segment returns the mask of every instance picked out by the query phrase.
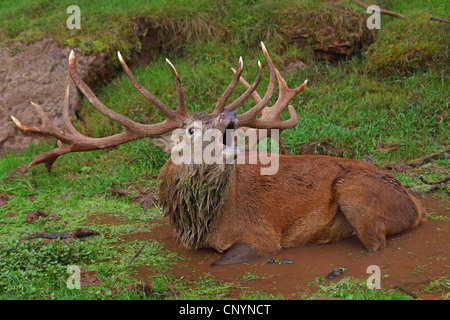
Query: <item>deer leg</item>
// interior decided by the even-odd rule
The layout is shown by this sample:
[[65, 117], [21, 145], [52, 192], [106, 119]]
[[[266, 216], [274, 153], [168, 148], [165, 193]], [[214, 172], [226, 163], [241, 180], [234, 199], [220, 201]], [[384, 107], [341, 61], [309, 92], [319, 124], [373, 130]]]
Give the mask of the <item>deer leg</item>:
[[253, 248], [249, 245], [245, 243], [236, 243], [230, 247], [223, 256], [212, 264], [212, 266], [226, 265], [231, 264], [248, 262], [259, 258], [258, 251]]
[[366, 193], [364, 188], [359, 188], [362, 186], [356, 186], [349, 182], [347, 187], [342, 186], [338, 190], [339, 194], [338, 199], [339, 210], [341, 211], [361, 242], [369, 252], [378, 252], [380, 248], [385, 247], [386, 243], [386, 228], [385, 223], [382, 218], [384, 209], [382, 205], [378, 204], [378, 201]]
[[380, 248], [385, 247], [386, 245], [386, 233], [383, 224], [378, 222], [374, 221], [367, 217], [368, 212], [363, 210], [360, 206], [351, 206], [345, 207], [341, 207], [341, 209], [350, 224], [356, 233], [357, 236], [362, 243], [369, 252], [378, 252]]
[[425, 213], [408, 192], [399, 182], [390, 176], [386, 175], [381, 176], [357, 175], [347, 175], [336, 181], [335, 185], [336, 197], [338, 205], [353, 228], [357, 235], [368, 251], [377, 251], [386, 245], [386, 236], [397, 234], [415, 227], [423, 218]]

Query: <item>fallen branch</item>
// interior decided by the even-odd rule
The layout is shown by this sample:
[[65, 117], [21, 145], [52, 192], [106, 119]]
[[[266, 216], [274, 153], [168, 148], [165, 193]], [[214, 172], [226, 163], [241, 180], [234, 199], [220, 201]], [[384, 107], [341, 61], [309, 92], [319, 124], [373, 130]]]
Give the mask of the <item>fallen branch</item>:
[[437, 181], [432, 182], [428, 182], [426, 179], [421, 176], [418, 178], [424, 183], [430, 185], [436, 185], [442, 183], [446, 183], [444, 182], [450, 181], [450, 176], [439, 180]]
[[[383, 14], [393, 16], [399, 18], [406, 18], [406, 17], [398, 13], [391, 11], [383, 9], [380, 9], [380, 13]], [[354, 0], [355, 3], [363, 7], [367, 8], [370, 6], [360, 1], [356, 0]]]
[[50, 233], [40, 232], [34, 233], [30, 235], [24, 237], [19, 240], [19, 243], [26, 240], [29, 240], [37, 238], [54, 239], [63, 239], [76, 238], [80, 238], [97, 235], [101, 234], [97, 232], [87, 228], [78, 228], [73, 230], [68, 230], [61, 232]]
[[426, 179], [421, 176], [419, 178], [423, 183], [428, 185], [432, 185], [432, 187], [428, 189], [428, 190], [423, 193], [426, 194], [436, 191], [438, 188], [438, 184], [444, 183], [448, 181], [450, 181], [450, 176], [439, 180], [438, 181], [430, 182], [426, 180]]

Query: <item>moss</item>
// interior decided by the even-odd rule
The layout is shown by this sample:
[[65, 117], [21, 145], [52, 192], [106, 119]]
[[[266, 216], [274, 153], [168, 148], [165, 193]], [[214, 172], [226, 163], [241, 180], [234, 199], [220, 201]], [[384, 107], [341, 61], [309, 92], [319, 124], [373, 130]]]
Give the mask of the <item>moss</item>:
[[364, 64], [364, 69], [370, 73], [376, 73], [385, 76], [396, 74], [406, 75], [410, 75], [419, 70], [426, 70], [430, 68], [441, 70], [445, 73], [448, 69], [449, 55], [449, 39], [447, 33], [449, 27], [445, 24], [430, 20], [428, 13], [420, 13], [404, 19], [398, 19], [381, 29], [376, 41], [371, 45], [366, 54], [366, 60]]
[[287, 8], [284, 13], [277, 16], [281, 23], [283, 32], [289, 43], [294, 43], [304, 48], [311, 47], [318, 56], [327, 60], [333, 60], [341, 58], [347, 58], [353, 54], [367, 48], [373, 39], [373, 32], [365, 27], [365, 23], [366, 17], [364, 13], [354, 10], [344, 1], [309, 2], [304, 1], [297, 3], [291, 7]]
[[71, 48], [73, 48], [78, 47], [84, 54], [89, 55], [93, 55], [106, 51], [107, 48], [108, 50], [108, 45], [105, 41], [101, 40], [92, 40], [91, 38], [73, 37], [65, 39], [65, 43]]

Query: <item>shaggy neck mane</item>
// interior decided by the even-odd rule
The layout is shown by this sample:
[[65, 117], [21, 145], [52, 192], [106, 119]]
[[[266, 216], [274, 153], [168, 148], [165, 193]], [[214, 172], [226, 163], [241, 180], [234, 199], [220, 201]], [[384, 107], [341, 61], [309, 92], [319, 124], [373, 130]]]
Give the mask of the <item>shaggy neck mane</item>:
[[169, 159], [167, 163], [162, 167], [160, 174], [161, 183], [159, 188], [160, 198], [160, 204], [163, 209], [164, 215], [169, 217], [171, 223], [174, 227], [178, 238], [187, 248], [198, 248], [204, 245], [206, 239], [209, 233], [211, 224], [222, 210], [228, 189], [230, 176], [234, 165], [176, 165]]

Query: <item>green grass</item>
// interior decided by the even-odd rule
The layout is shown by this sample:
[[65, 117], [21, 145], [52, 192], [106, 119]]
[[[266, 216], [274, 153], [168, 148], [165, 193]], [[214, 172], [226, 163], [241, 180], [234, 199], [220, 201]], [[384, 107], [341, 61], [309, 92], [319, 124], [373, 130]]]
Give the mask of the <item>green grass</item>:
[[424, 288], [423, 292], [428, 293], [436, 294], [440, 294], [443, 300], [447, 300], [450, 299], [450, 277], [448, 276], [444, 276], [435, 279], [431, 281], [430, 282], [426, 288]]
[[[141, 188], [151, 183], [155, 173], [151, 171], [151, 163], [139, 165], [139, 152], [142, 141], [135, 144], [111, 152], [124, 155], [131, 153], [136, 155], [133, 168], [129, 169], [129, 163], [118, 158], [114, 161], [102, 161], [106, 154], [94, 153], [80, 161], [79, 155], [68, 156], [64, 165], [55, 170], [57, 174], [48, 175], [39, 168], [32, 168], [24, 174], [11, 175], [29, 159], [30, 154], [49, 147], [45, 145], [29, 148], [23, 155], [8, 154], [2, 158], [0, 166], [1, 178], [0, 193], [13, 195], [5, 205], [0, 207], [0, 297], [5, 298], [38, 299], [96, 299], [102, 297], [115, 299], [132, 298], [134, 294], [127, 291], [112, 295], [104, 294], [123, 285], [136, 281], [132, 278], [133, 267], [146, 267], [154, 270], [155, 276], [166, 273], [169, 267], [179, 259], [174, 253], [166, 252], [158, 242], [150, 240], [133, 264], [132, 268], [128, 267], [127, 263], [142, 245], [142, 241], [124, 241], [121, 236], [143, 231], [148, 232], [152, 228], [146, 223], [149, 219], [161, 217], [158, 208], [147, 211], [127, 198], [115, 197], [107, 190], [112, 185], [135, 189]], [[35, 232], [59, 232], [84, 226], [97, 231], [102, 235], [79, 240], [75, 239], [70, 242], [59, 240], [48, 243], [40, 240], [18, 243], [19, 238]], [[84, 272], [95, 272], [102, 282], [102, 286], [84, 290], [71, 290], [67, 288], [66, 281], [69, 276], [66, 271], [68, 265], [80, 265]], [[42, 209], [60, 218], [56, 221], [48, 217], [40, 219], [32, 223], [25, 223], [24, 218], [28, 211]], [[121, 220], [121, 224], [115, 225], [88, 222], [90, 218], [98, 216], [113, 216]], [[14, 214], [6, 219], [5, 213]]]
[[333, 298], [337, 298], [351, 300], [412, 300], [412, 297], [409, 296], [402, 293], [397, 290], [373, 289], [369, 289], [364, 281], [359, 281], [350, 277], [346, 277], [336, 282], [327, 285], [319, 284], [316, 292], [302, 298], [308, 299], [312, 299], [316, 297]]
[[[176, 105], [175, 89], [166, 57], [175, 65], [181, 77], [189, 111], [210, 111], [232, 77], [231, 67], [236, 67], [240, 55], [244, 60], [244, 76], [249, 82], [255, 77], [257, 60], [265, 62], [258, 43], [263, 39], [275, 64], [291, 88], [309, 79], [306, 89], [291, 102], [300, 115], [300, 123], [294, 128], [283, 132], [283, 139], [289, 152], [297, 155], [302, 144], [313, 141], [322, 143], [329, 154], [349, 158], [362, 159], [366, 156], [372, 157], [376, 165], [384, 168], [448, 149], [449, 137], [448, 37], [445, 30], [446, 25], [428, 21], [424, 15], [430, 12], [439, 17], [448, 18], [449, 3], [441, 0], [419, 1], [383, 1], [382, 6], [410, 17], [407, 21], [382, 16], [382, 29], [376, 31], [370, 50], [335, 63], [321, 61], [314, 55], [313, 44], [326, 40], [318, 37], [310, 40], [303, 46], [294, 45], [283, 33], [283, 27], [317, 21], [304, 27], [320, 31], [330, 8], [326, 2], [309, 1], [176, 1], [152, 1], [143, 3], [135, 0], [102, 2], [72, 1], [81, 8], [81, 30], [68, 30], [65, 26], [67, 5], [64, 1], [32, 0], [13, 1], [2, 1], [0, 12], [0, 44], [13, 40], [32, 42], [47, 35], [62, 45], [76, 46], [89, 55], [103, 50], [111, 56], [119, 49], [126, 58], [133, 51], [142, 51], [140, 40], [147, 27], [156, 29], [159, 38], [164, 40], [160, 51], [156, 50], [152, 63], [131, 68], [139, 81], [163, 102], [172, 107]], [[144, 139], [110, 150], [66, 155], [58, 160], [50, 176], [41, 165], [22, 172], [33, 156], [53, 148], [53, 143], [27, 147], [21, 154], [7, 153], [0, 158], [0, 194], [13, 195], [0, 209], [0, 297], [26, 299], [224, 299], [235, 284], [222, 282], [209, 275], [192, 282], [170, 276], [168, 271], [182, 258], [164, 249], [161, 244], [151, 240], [130, 267], [128, 262], [144, 243], [140, 240], [126, 241], [122, 237], [137, 232], [149, 232], [149, 220], [160, 218], [160, 208], [145, 210], [129, 196], [118, 197], [109, 190], [112, 186], [137, 190], [156, 185], [159, 170], [168, 156]], [[145, 123], [156, 123], [164, 118], [133, 87], [122, 72], [110, 82], [96, 86], [95, 93], [108, 107], [132, 119]], [[402, 299], [406, 297], [393, 291], [370, 291], [357, 281], [346, 278], [329, 286], [318, 286], [316, 294], [351, 299]], [[391, 172], [403, 183], [416, 190], [424, 190], [419, 175], [433, 182], [449, 174], [450, 159], [441, 158], [404, 172]], [[90, 136], [104, 136], [120, 131], [121, 127], [101, 115], [84, 98], [75, 126]], [[56, 232], [87, 226], [103, 235], [82, 240], [26, 243], [18, 244], [18, 239], [34, 232]], [[102, 284], [72, 291], [66, 287], [68, 264], [80, 265], [84, 273], [97, 275]], [[135, 272], [138, 267], [150, 269], [153, 294], [146, 296], [126, 286], [135, 283]], [[44, 218], [32, 223], [23, 223], [26, 213], [37, 208], [58, 216], [59, 221]], [[283, 299], [283, 296], [243, 290], [240, 299]], [[116, 217], [122, 224], [87, 223], [98, 215]], [[298, 60], [306, 62], [306, 68], [288, 72], [287, 65]], [[265, 67], [258, 92], [263, 93], [268, 83], [268, 71]], [[429, 290], [447, 288], [447, 278], [430, 284]], [[350, 1], [340, 1], [340, 5], [352, 8], [363, 16], [365, 11]], [[251, 281], [259, 277], [250, 271], [240, 279]], [[449, 193], [449, 186], [441, 185], [437, 192]], [[231, 98], [236, 98], [244, 89], [239, 85]], [[241, 112], [252, 105], [250, 100], [236, 112]], [[339, 36], [346, 37], [345, 28], [339, 30]], [[340, 15], [336, 15], [332, 23], [339, 24]], [[117, 67], [119, 61], [114, 57], [110, 63]], [[303, 19], [314, 13], [314, 19]], [[7, 219], [4, 214], [15, 214]], [[413, 50], [417, 55], [407, 56]]]
[[[72, 47], [76, 46], [86, 53], [90, 54], [105, 50], [112, 52], [120, 49], [126, 57], [132, 47], [139, 49], [138, 35], [133, 30], [139, 29], [139, 23], [147, 23], [159, 33], [164, 39], [162, 46], [166, 49], [177, 52], [189, 45], [193, 41], [200, 39], [204, 40], [209, 37], [220, 34], [222, 40], [231, 39], [242, 45], [252, 42], [256, 44], [260, 41], [275, 38], [278, 33], [274, 18], [270, 9], [274, 9], [274, 2], [260, 2], [231, 0], [212, 3], [206, 0], [192, 1], [166, 1], [162, 2], [157, 0], [143, 2], [135, 0], [120, 1], [114, 0], [93, 3], [86, 0], [73, 1], [69, 5], [78, 5], [81, 12], [81, 29], [67, 29], [66, 22], [70, 15], [67, 11], [68, 4], [63, 1], [42, 0], [34, 1], [29, 0], [13, 1], [7, 0], [2, 2], [2, 7], [0, 13], [0, 20], [5, 22], [0, 25], [0, 43], [5, 43], [11, 40], [16, 40], [28, 42], [39, 40], [46, 36], [50, 36], [61, 44], [66, 44]], [[265, 29], [268, 25], [272, 25], [272, 32]], [[291, 1], [284, 1], [286, 5], [292, 6]], [[247, 15], [250, 10], [253, 15]]]

